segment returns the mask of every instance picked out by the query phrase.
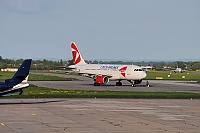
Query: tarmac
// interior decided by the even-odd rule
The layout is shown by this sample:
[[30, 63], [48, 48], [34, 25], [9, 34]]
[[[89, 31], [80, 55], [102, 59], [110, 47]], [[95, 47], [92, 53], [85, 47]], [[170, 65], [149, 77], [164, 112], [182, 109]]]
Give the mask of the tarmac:
[[[156, 133], [196, 133], [200, 133], [200, 100], [188, 99], [94, 99], [54, 99], [49, 98], [45, 99], [0, 99], [0, 132], [13, 133], [91, 133], [147, 133], [145, 132]], [[164, 91], [189, 92], [200, 93], [200, 85], [193, 82], [171, 81], [149, 81], [151, 87], [146, 87], [145, 82], [132, 88], [129, 82], [123, 81], [124, 86], [115, 86], [115, 82], [113, 81], [106, 85], [102, 86], [93, 86], [93, 80], [85, 77], [80, 77], [73, 81], [57, 81], [53, 82], [41, 81], [31, 81], [30, 84], [34, 84], [38, 86], [60, 89], [106, 90], [121, 91]], [[70, 76], [68, 75], [57, 74], [61, 76]]]
[[146, 80], [143, 80], [143, 82], [133, 87], [131, 85], [128, 81], [122, 81], [123, 85], [124, 86], [116, 86], [116, 81], [111, 81], [107, 84], [99, 86], [95, 86], [93, 85], [94, 81], [93, 79], [86, 77], [69, 75], [63, 74], [43, 73], [38, 73], [36, 74], [40, 74], [52, 76], [58, 76], [66, 78], [74, 78], [77, 80], [71, 81], [30, 81], [29, 83], [40, 87], [44, 87], [58, 89], [77, 90], [98, 90], [103, 91], [107, 90], [112, 91], [132, 91], [151, 92], [183, 92], [200, 93], [200, 84], [198, 84], [194, 81], [175, 81], [157, 80], [149, 80], [150, 87], [147, 87], [146, 84]]
[[148, 132], [153, 133], [159, 133], [164, 132], [169, 133], [199, 133], [200, 129], [200, 100], [195, 100], [189, 99], [183, 100], [173, 99], [169, 100], [161, 99], [156, 99], [152, 100], [146, 99], [0, 99], [0, 132], [13, 133], [83, 133], [144, 133]]

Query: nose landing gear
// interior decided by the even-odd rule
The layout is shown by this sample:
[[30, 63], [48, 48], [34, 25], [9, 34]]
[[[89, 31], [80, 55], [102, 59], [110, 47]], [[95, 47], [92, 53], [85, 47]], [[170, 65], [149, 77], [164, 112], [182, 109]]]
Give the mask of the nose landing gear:
[[135, 87], [135, 81], [131, 80], [127, 80], [133, 85], [130, 86]]

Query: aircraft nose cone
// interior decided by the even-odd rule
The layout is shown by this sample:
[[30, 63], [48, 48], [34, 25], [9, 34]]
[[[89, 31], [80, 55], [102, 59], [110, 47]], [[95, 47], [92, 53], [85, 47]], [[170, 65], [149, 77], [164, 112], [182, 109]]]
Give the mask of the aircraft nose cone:
[[146, 72], [143, 72], [142, 77], [143, 78], [145, 78], [147, 76]]

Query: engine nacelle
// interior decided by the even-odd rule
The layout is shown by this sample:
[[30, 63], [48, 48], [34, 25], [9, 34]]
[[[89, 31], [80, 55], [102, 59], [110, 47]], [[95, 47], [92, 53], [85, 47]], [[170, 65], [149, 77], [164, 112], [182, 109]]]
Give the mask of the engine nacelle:
[[135, 79], [134, 84], [139, 84], [143, 81], [141, 80], [136, 80]]
[[97, 76], [95, 80], [97, 83], [101, 84], [105, 84], [109, 82], [109, 78], [105, 76]]

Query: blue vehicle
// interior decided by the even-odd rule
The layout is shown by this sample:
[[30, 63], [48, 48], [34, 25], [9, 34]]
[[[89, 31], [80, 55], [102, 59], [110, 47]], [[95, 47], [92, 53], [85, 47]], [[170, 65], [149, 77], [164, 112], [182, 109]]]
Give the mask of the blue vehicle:
[[6, 79], [5, 82], [0, 82], [0, 96], [3, 96], [8, 94], [11, 93], [19, 92], [19, 96], [20, 95], [23, 93], [23, 89], [28, 87], [29, 86], [28, 81], [29, 72], [32, 60], [33, 59], [26, 59], [22, 64], [18, 70], [15, 74], [11, 79]]

